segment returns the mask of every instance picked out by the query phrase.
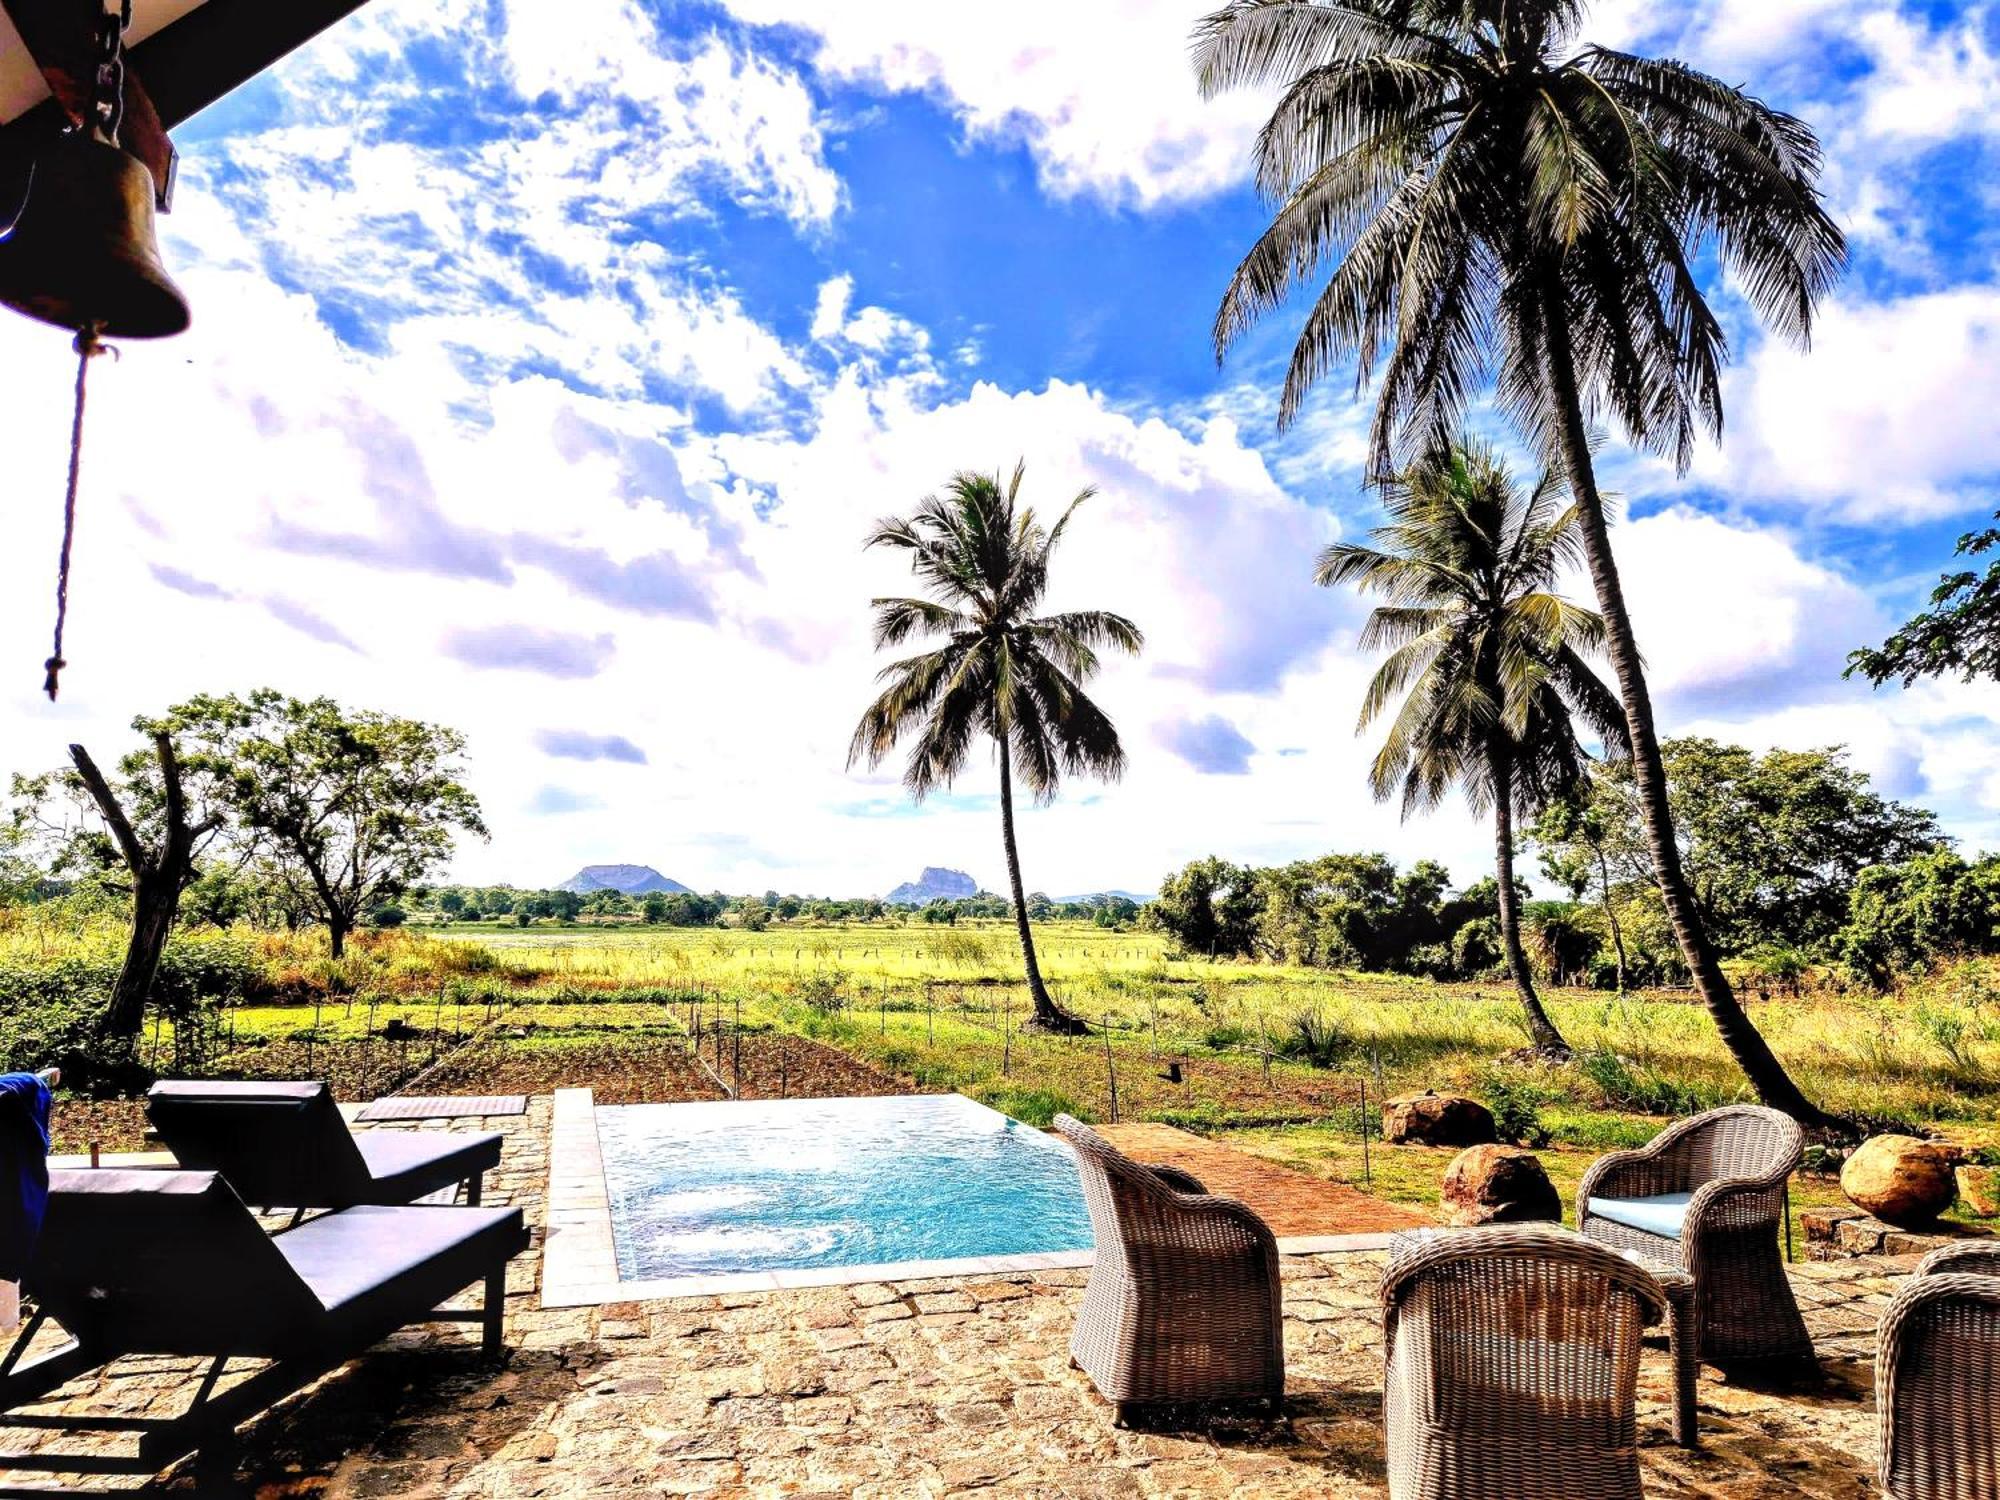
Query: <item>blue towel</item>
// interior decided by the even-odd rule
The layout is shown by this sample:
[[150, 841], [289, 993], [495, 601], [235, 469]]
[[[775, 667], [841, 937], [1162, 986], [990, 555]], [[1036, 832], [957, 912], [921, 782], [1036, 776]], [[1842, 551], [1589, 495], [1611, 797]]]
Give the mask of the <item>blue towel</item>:
[[19, 1281], [30, 1261], [42, 1227], [49, 1187], [48, 1173], [50, 1089], [35, 1073], [0, 1073], [0, 1280]]

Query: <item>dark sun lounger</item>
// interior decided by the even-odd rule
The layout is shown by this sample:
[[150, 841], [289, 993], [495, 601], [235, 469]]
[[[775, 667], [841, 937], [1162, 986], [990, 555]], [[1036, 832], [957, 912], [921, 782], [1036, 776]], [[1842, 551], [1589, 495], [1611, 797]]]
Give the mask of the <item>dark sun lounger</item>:
[[[23, 1284], [36, 1312], [0, 1365], [0, 1427], [134, 1431], [137, 1453], [39, 1453], [0, 1456], [0, 1468], [149, 1474], [193, 1451], [205, 1475], [227, 1476], [238, 1424], [363, 1352], [403, 1325], [447, 1319], [482, 1322], [485, 1350], [501, 1349], [506, 1263], [528, 1243], [521, 1212], [515, 1208], [357, 1206], [319, 1217], [278, 1235], [268, 1235], [224, 1178], [212, 1171], [99, 1170], [54, 1172], [44, 1230]], [[125, 1355], [197, 1356], [210, 1360], [187, 1412], [170, 1418], [16, 1413], [77, 1375]], [[23, 1364], [24, 1353], [49, 1318], [75, 1343]], [[486, 1293], [480, 1310], [439, 1312], [437, 1304], [482, 1281]], [[216, 1387], [229, 1359], [270, 1360], [264, 1368], [219, 1392]]]
[[148, 1114], [161, 1139], [183, 1168], [219, 1171], [245, 1202], [262, 1207], [343, 1208], [360, 1204], [397, 1205], [464, 1182], [467, 1205], [479, 1205], [484, 1172], [499, 1164], [502, 1137], [497, 1134], [349, 1130], [325, 1082], [222, 1082], [168, 1081], [155, 1084], [147, 1095]]

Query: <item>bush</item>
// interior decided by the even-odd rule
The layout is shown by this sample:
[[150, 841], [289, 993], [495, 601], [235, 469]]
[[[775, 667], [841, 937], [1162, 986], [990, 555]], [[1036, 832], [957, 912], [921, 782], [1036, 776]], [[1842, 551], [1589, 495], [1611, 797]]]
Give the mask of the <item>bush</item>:
[[981, 1102], [1025, 1124], [1041, 1128], [1049, 1127], [1058, 1113], [1083, 1118], [1082, 1110], [1072, 1098], [1056, 1090], [1032, 1088], [1000, 1082], [983, 1085], [974, 1091]]
[[1691, 1115], [1716, 1106], [1720, 1098], [1649, 1070], [1635, 1071], [1627, 1061], [1609, 1050], [1601, 1049], [1581, 1054], [1577, 1064], [1584, 1077], [1600, 1091], [1608, 1105], [1642, 1113], [1674, 1117]]
[[392, 904], [385, 904], [373, 908], [367, 915], [366, 919], [369, 926], [380, 929], [390, 929], [400, 927], [407, 921], [408, 914], [402, 907]]
[[1532, 1084], [1494, 1072], [1485, 1077], [1483, 1090], [1500, 1139], [1510, 1144], [1535, 1148], [1546, 1146], [1550, 1139], [1550, 1132], [1541, 1120], [1540, 1109], [1549, 1099], [1547, 1092]]
[[1291, 1059], [1303, 1061], [1316, 1069], [1331, 1069], [1349, 1057], [1355, 1051], [1355, 1041], [1351, 1032], [1337, 1020], [1330, 1019], [1317, 1009], [1298, 1012], [1290, 1021], [1288, 1031], [1275, 1048], [1279, 1054]]
[[847, 1001], [844, 991], [848, 976], [842, 971], [835, 969], [815, 972], [796, 981], [792, 987], [794, 996], [821, 1015], [837, 1015], [847, 1008]]

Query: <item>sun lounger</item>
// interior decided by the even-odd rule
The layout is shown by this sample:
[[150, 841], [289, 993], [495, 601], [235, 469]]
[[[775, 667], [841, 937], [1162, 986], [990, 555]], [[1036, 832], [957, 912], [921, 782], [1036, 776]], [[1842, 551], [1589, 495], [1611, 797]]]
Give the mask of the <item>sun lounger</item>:
[[343, 1208], [361, 1204], [398, 1205], [464, 1183], [467, 1205], [479, 1205], [484, 1172], [498, 1165], [502, 1138], [499, 1134], [349, 1130], [325, 1082], [236, 1082], [168, 1081], [154, 1084], [147, 1097], [148, 1115], [162, 1140], [184, 1169], [219, 1171], [247, 1204], [304, 1208]]
[[[506, 1265], [528, 1242], [520, 1209], [358, 1206], [321, 1216], [281, 1234], [269, 1236], [223, 1177], [213, 1171], [55, 1171], [43, 1234], [24, 1281], [36, 1312], [0, 1365], [0, 1427], [120, 1429], [138, 1433], [137, 1453], [33, 1453], [0, 1457], [0, 1468], [150, 1474], [192, 1451], [211, 1474], [230, 1467], [237, 1424], [363, 1352], [403, 1325], [445, 1319], [482, 1322], [485, 1351], [501, 1348]], [[210, 1361], [188, 1410], [180, 1416], [111, 1418], [16, 1412], [78, 1375], [125, 1355], [196, 1356]], [[51, 1318], [75, 1343], [25, 1362], [23, 1356]], [[437, 1304], [482, 1281], [485, 1302], [479, 1310], [440, 1312]], [[232, 1358], [270, 1361], [262, 1370], [218, 1390]]]

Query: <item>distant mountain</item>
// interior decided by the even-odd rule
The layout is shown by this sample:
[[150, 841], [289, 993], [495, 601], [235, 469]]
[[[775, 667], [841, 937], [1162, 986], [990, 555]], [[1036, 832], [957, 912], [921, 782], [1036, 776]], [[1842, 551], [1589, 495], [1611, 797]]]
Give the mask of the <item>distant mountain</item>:
[[1143, 906], [1156, 899], [1155, 894], [1144, 894], [1118, 889], [1111, 889], [1077, 895], [1063, 896], [1050, 898], [1058, 905], [1082, 904], [1098, 897], [1118, 897]]
[[979, 887], [972, 877], [961, 871], [937, 867], [926, 867], [917, 881], [900, 884], [883, 899], [887, 905], [921, 906], [935, 900], [951, 900], [971, 898], [979, 895]]
[[644, 895], [652, 893], [684, 893], [690, 891], [688, 887], [664, 876], [650, 866], [627, 864], [588, 865], [555, 889], [585, 894], [606, 889], [615, 890], [627, 895]]

